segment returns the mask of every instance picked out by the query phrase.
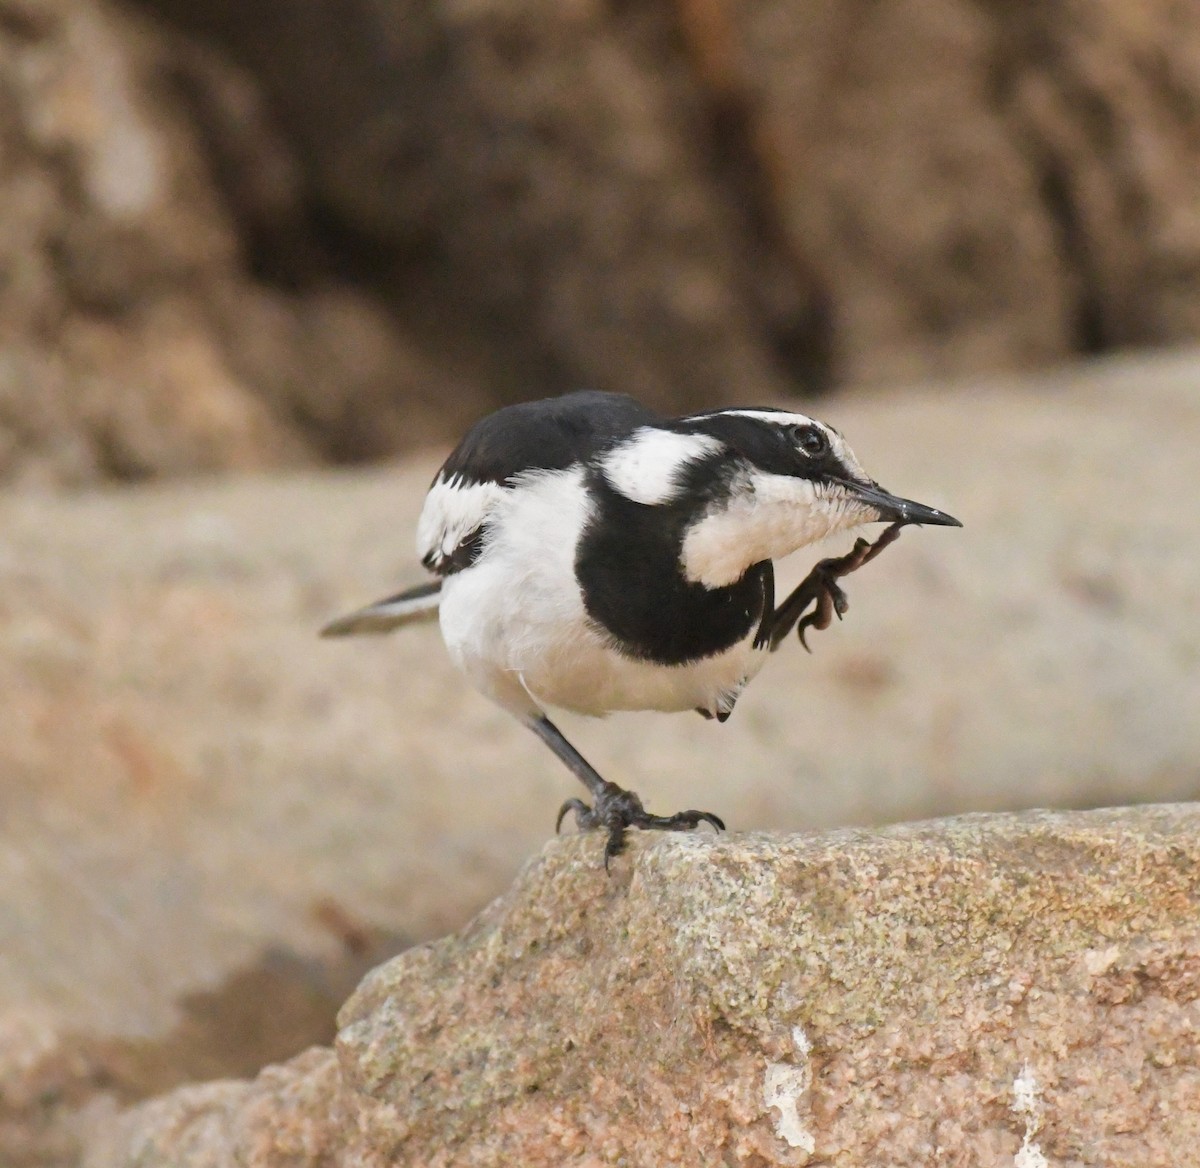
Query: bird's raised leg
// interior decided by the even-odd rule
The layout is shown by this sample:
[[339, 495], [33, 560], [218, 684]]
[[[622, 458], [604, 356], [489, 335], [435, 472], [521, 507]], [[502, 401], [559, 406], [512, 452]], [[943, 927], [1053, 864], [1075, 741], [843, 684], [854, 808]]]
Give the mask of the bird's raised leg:
[[570, 798], [561, 806], [556, 823], [556, 832], [568, 812], [574, 812], [580, 829], [605, 828], [608, 832], [604, 855], [606, 871], [612, 857], [621, 853], [625, 846], [625, 832], [628, 827], [656, 830], [689, 830], [706, 821], [719, 831], [725, 828], [724, 822], [715, 814], [694, 810], [682, 811], [670, 816], [659, 816], [646, 813], [639, 796], [603, 779], [548, 718], [540, 714], [529, 719], [527, 724], [587, 788], [593, 800], [591, 807], [579, 798]]
[[[828, 627], [835, 614], [840, 620], [848, 608], [848, 599], [836, 580], [857, 570], [874, 558], [886, 547], [897, 539], [904, 524], [899, 522], [889, 525], [874, 542], [859, 538], [850, 552], [845, 555], [821, 560], [775, 611], [770, 632], [770, 647], [773, 652], [796, 625], [800, 642], [811, 652], [805, 638], [805, 632], [810, 627], [822, 630]], [[816, 604], [812, 612], [804, 613], [810, 604]]]

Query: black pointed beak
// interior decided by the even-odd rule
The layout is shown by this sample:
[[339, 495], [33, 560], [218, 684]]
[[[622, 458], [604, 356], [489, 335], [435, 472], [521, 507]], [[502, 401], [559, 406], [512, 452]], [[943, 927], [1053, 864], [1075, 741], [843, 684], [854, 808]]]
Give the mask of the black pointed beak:
[[846, 479], [838, 480], [852, 498], [867, 505], [877, 511], [879, 520], [904, 524], [962, 526], [961, 522], [949, 514], [917, 502], [896, 496], [873, 483], [863, 483]]

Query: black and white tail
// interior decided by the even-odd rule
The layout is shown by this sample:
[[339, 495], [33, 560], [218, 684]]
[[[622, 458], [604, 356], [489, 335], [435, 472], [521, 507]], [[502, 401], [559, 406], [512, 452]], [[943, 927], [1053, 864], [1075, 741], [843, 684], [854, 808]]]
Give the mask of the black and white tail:
[[386, 633], [408, 624], [437, 619], [442, 581], [435, 580], [407, 590], [332, 621], [321, 630], [321, 637], [335, 637]]

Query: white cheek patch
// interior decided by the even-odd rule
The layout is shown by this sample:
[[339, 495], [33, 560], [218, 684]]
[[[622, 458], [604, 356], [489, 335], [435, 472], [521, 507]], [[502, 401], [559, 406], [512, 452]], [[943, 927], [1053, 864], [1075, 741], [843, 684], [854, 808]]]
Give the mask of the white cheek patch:
[[737, 581], [751, 565], [762, 560], [776, 560], [836, 532], [874, 519], [873, 511], [856, 504], [835, 489], [817, 486], [809, 479], [751, 471], [736, 486], [728, 501], [710, 510], [689, 528], [683, 542], [681, 561], [687, 579], [709, 588], [725, 587]]
[[604, 456], [600, 463], [602, 473], [612, 488], [634, 502], [650, 506], [664, 504], [676, 498], [681, 488], [682, 472], [687, 465], [722, 448], [722, 443], [717, 439], [703, 434], [684, 434], [644, 427]]
[[467, 483], [457, 476], [445, 481], [439, 476], [426, 497], [417, 528], [416, 546], [418, 555], [423, 561], [430, 557], [440, 560], [450, 557], [463, 541], [479, 528], [506, 494], [506, 487], [494, 482]]

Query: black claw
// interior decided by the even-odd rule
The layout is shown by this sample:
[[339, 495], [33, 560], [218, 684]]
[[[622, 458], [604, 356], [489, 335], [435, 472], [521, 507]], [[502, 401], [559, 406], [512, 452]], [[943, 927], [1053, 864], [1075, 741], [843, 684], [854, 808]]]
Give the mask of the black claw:
[[650, 828], [660, 830], [675, 830], [694, 829], [702, 822], [707, 822], [718, 831], [725, 831], [724, 820], [712, 813], [695, 810], [689, 810], [677, 813], [669, 817], [649, 817], [655, 821], [641, 825]]
[[679, 812], [671, 816], [659, 816], [649, 815], [638, 826], [644, 829], [665, 831], [694, 829], [702, 821], [712, 822], [714, 818], [711, 814], [692, 810]]
[[805, 631], [811, 627], [819, 631], [828, 628], [835, 614], [841, 619], [842, 614], [848, 607], [848, 602], [843, 592], [831, 578], [822, 577], [820, 581], [822, 591], [818, 594], [813, 611], [804, 616], [798, 623], [797, 629], [799, 638], [806, 651], [812, 651], [805, 638]]
[[568, 799], [559, 810], [556, 831], [569, 811], [575, 811], [577, 824], [582, 831], [602, 827], [609, 829], [604, 851], [604, 865], [608, 871], [611, 859], [624, 852], [627, 841], [627, 829], [633, 827], [645, 830], [673, 831], [693, 829], [705, 821], [718, 831], [726, 830], [724, 820], [712, 813], [696, 810], [682, 811], [670, 816], [652, 815], [645, 810], [637, 794], [607, 782], [590, 808], [579, 798]]
[[577, 825], [583, 828], [594, 826], [590, 821], [593, 812], [580, 798], [572, 797], [564, 802], [559, 811], [556, 821], [556, 835], [561, 831], [561, 825], [563, 820], [569, 812], [575, 811]]
[[610, 870], [610, 859], [620, 855], [626, 848], [626, 833], [623, 824], [611, 827], [604, 851], [604, 866], [607, 874]]

